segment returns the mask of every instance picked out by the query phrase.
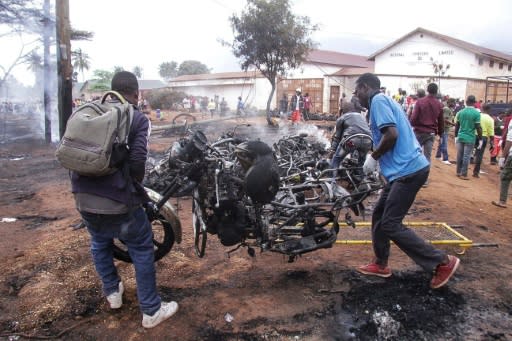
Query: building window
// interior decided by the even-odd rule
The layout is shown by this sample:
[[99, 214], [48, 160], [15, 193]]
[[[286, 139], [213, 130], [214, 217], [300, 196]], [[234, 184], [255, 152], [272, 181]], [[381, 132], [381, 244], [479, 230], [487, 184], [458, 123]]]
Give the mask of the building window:
[[512, 71], [512, 64], [509, 64], [508, 67], [508, 71]]
[[503, 69], [503, 63], [499, 63], [499, 69]]
[[493, 68], [494, 64], [494, 61], [492, 60], [490, 60], [489, 65], [489, 67]]
[[483, 58], [479, 58], [478, 60], [478, 64], [481, 65], [483, 65]]

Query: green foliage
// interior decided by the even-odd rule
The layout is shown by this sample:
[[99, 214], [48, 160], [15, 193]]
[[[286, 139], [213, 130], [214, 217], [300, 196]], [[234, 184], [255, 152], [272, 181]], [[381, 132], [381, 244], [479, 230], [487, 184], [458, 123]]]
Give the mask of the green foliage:
[[[288, 69], [298, 68], [303, 62], [315, 44], [310, 37], [312, 33], [318, 29], [316, 25], [311, 25], [309, 17], [303, 16], [295, 16], [291, 11], [289, 0], [248, 0], [246, 9], [239, 16], [233, 15], [230, 19], [235, 38], [231, 45], [233, 53], [240, 61], [243, 70], [247, 70], [251, 67], [258, 69], [271, 83], [272, 89], [267, 102], [267, 112], [270, 112], [270, 103], [276, 87], [276, 79], [278, 75], [285, 76]], [[269, 117], [268, 123], [271, 124]]]
[[172, 62], [164, 62], [159, 65], [159, 74], [163, 79], [167, 81], [174, 77], [176, 77], [178, 73], [177, 66], [179, 65], [174, 61], [170, 61]]
[[157, 89], [149, 91], [146, 97], [150, 106], [155, 109], [169, 110], [181, 104], [186, 95], [184, 92], [178, 92], [172, 91], [168, 89]]
[[98, 69], [93, 71], [93, 82], [91, 82], [90, 90], [95, 91], [106, 91], [110, 89], [111, 81], [113, 77], [114, 73], [115, 72], [104, 70], [98, 70]]
[[77, 50], [71, 51], [72, 65], [74, 69], [79, 70], [82, 74], [82, 79], [84, 82], [84, 70], [89, 70], [90, 66], [90, 58], [88, 54], [83, 52], [79, 47]]
[[210, 73], [210, 69], [204, 64], [198, 61], [194, 60], [186, 60], [181, 63], [178, 69], [178, 70], [177, 76], [186, 75], [203, 74]]
[[287, 70], [299, 67], [306, 58], [308, 53], [315, 45], [309, 36], [317, 29], [317, 25], [311, 25], [309, 17], [301, 16], [295, 16], [291, 11], [288, 0], [248, 0], [247, 9], [238, 17], [233, 15], [230, 19], [234, 35], [232, 50], [235, 56], [240, 59], [242, 69], [246, 70], [253, 65], [273, 84], [277, 75], [285, 75]]

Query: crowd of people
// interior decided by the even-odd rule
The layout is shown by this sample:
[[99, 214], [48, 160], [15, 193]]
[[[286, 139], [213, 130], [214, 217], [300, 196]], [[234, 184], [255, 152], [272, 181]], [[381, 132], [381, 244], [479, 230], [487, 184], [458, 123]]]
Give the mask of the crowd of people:
[[182, 101], [182, 106], [185, 111], [192, 113], [199, 112], [205, 115], [210, 115], [212, 119], [216, 113], [221, 116], [225, 116], [229, 109], [227, 102], [223, 96], [221, 100], [219, 95], [214, 95], [214, 97], [210, 98], [206, 96], [194, 96], [190, 95], [185, 97]]
[[[494, 113], [490, 101], [477, 100], [474, 95], [470, 95], [464, 100], [443, 96], [438, 93], [438, 87], [436, 83], [429, 83], [426, 89], [418, 89], [415, 94], [409, 94], [400, 88], [395, 95], [390, 96], [385, 87], [380, 87], [378, 92], [390, 98], [400, 107], [402, 112], [409, 122], [424, 155], [430, 164], [436, 140], [435, 159], [448, 166], [455, 164], [455, 174], [458, 178], [466, 181], [471, 179], [469, 175], [478, 180], [483, 172], [482, 165], [486, 151], [489, 150], [489, 164], [492, 166], [500, 164], [501, 174], [501, 189], [500, 200], [491, 202], [496, 206], [505, 208], [510, 180], [510, 171], [507, 163], [509, 151], [506, 147], [510, 123], [512, 115], [512, 109]], [[340, 117], [336, 125], [337, 130], [341, 127], [339, 121], [344, 121], [343, 115], [346, 111], [346, 103], [351, 103], [356, 112], [368, 113], [367, 109], [362, 106], [356, 94], [348, 101], [344, 92], [340, 98]], [[450, 136], [453, 136], [456, 149], [455, 161], [450, 161], [448, 146]], [[335, 153], [334, 147], [330, 155], [337, 155], [333, 160], [333, 165], [339, 164], [339, 153]], [[429, 183], [428, 178], [422, 187], [427, 187]], [[338, 142], [333, 140], [333, 145], [338, 146]], [[364, 133], [364, 129], [360, 129], [359, 133]], [[472, 173], [468, 172], [472, 164]]]
[[[372, 213], [372, 243], [375, 259], [356, 269], [362, 274], [387, 278], [393, 275], [388, 263], [391, 241], [425, 271], [432, 274], [430, 288], [437, 289], [445, 285], [457, 270], [460, 260], [456, 257], [436, 248], [402, 223], [419, 190], [428, 184], [433, 146], [438, 135], [440, 140], [435, 156], [449, 164], [447, 141], [453, 126], [457, 148], [456, 175], [463, 180], [468, 180], [468, 167], [473, 152], [474, 162], [473, 177], [478, 179], [483, 155], [487, 144], [494, 153], [500, 147], [502, 152], [491, 155], [492, 162], [496, 161], [502, 169], [500, 199], [492, 203], [499, 207], [506, 207], [509, 186], [512, 179], [512, 111], [490, 117], [490, 106], [486, 104], [478, 108], [475, 96], [469, 95], [464, 104], [450, 99], [439, 99], [437, 84], [428, 84], [426, 95], [409, 104], [399, 103], [406, 92], [400, 90], [401, 98], [387, 96], [381, 86], [379, 78], [370, 72], [357, 78], [354, 96], [349, 100], [342, 94], [340, 113], [332, 140], [331, 153], [333, 166], [337, 166], [347, 154], [358, 152], [358, 161], [364, 175], [379, 172], [387, 180]], [[148, 141], [149, 121], [141, 111], [137, 110], [139, 90], [137, 78], [130, 72], [123, 71], [113, 75], [112, 89], [118, 91], [123, 99], [134, 106], [134, 115], [128, 138], [129, 152], [125, 167], [105, 176], [91, 177], [72, 172], [70, 178], [76, 206], [91, 237], [91, 251], [96, 270], [103, 284], [103, 292], [111, 309], [120, 309], [123, 304], [124, 285], [113, 261], [113, 238], [123, 240], [133, 261], [137, 286], [137, 296], [142, 317], [142, 327], [153, 328], [176, 313], [179, 305], [175, 301], [164, 302], [157, 291], [151, 224], [143, 208], [150, 201], [142, 186], [148, 154]], [[308, 97], [298, 89], [289, 104], [283, 100], [281, 109], [291, 109], [294, 122], [307, 112]], [[199, 104], [212, 115], [223, 107], [217, 96]], [[183, 104], [194, 110], [194, 102], [187, 97]], [[239, 97], [238, 109], [243, 110], [243, 98]]]

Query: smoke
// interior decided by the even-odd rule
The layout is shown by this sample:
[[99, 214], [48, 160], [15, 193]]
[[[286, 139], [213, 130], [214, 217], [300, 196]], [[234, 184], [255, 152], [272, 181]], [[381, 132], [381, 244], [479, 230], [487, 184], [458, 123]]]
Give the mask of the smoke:
[[[20, 140], [43, 141], [48, 134], [52, 142], [59, 141], [58, 91], [56, 33], [55, 25], [50, 24], [46, 34], [49, 48], [46, 63], [44, 63], [44, 39], [45, 32], [41, 31], [34, 34], [25, 33], [13, 35], [0, 36], [0, 43], [5, 50], [11, 52], [0, 57], [0, 78], [6, 80], [0, 83], [0, 118], [3, 122], [0, 126], [0, 143], [7, 143]], [[55, 23], [55, 0], [50, 0], [50, 22]], [[32, 19], [28, 18], [25, 23], [27, 27], [32, 24]], [[46, 92], [48, 105], [45, 111], [44, 98]], [[45, 123], [46, 119], [50, 123], [47, 130]], [[0, 27], [6, 31], [9, 27]], [[11, 70], [7, 75], [6, 70]]]

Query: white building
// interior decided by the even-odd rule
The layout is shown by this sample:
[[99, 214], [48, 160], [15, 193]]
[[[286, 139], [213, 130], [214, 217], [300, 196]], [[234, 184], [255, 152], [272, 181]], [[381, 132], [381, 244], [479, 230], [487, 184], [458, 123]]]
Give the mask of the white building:
[[[369, 59], [374, 61], [375, 72], [381, 80], [382, 85], [386, 87], [393, 95], [400, 87], [409, 93], [415, 91], [419, 86], [425, 88], [429, 78], [434, 80], [439, 84], [441, 93], [453, 97], [465, 98], [468, 94], [474, 95], [479, 99], [486, 99], [486, 77], [505, 76], [512, 76], [512, 56], [418, 27], [413, 31], [398, 39], [371, 55]], [[487, 98], [493, 101], [503, 98], [503, 90], [494, 86], [488, 89]], [[435, 73], [433, 63], [443, 66], [444, 72]]]
[[[271, 108], [277, 108], [280, 99], [285, 95], [289, 101], [296, 88], [301, 88], [303, 94], [308, 93], [312, 100], [313, 112], [334, 113], [338, 111], [339, 98], [344, 92], [349, 99], [355, 87], [356, 78], [366, 72], [373, 72], [379, 76], [382, 86], [386, 87], [390, 95], [394, 95], [400, 87], [409, 94], [420, 88], [425, 89], [430, 80], [438, 83], [442, 94], [457, 98], [464, 98], [468, 95], [475, 95], [477, 99], [496, 101], [506, 99], [507, 88], [512, 80], [512, 56], [421, 28], [417, 29], [396, 40], [368, 57], [324, 50], [312, 50], [301, 67], [295, 70], [291, 70], [285, 78], [277, 80], [277, 88], [271, 103]], [[211, 98], [215, 95], [226, 98], [230, 107], [235, 109], [238, 96], [242, 96], [245, 103], [258, 109], [265, 109], [271, 89], [269, 81], [258, 72], [252, 71], [183, 76], [178, 77], [169, 82], [169, 87], [197, 96], [207, 96]], [[433, 63], [442, 64], [444, 72], [435, 73]], [[486, 82], [487, 77], [501, 77], [509, 80]], [[509, 102], [512, 98], [512, 86], [509, 90]]]
[[258, 109], [262, 109], [266, 108], [266, 104], [271, 90], [270, 82], [262, 75], [256, 71], [248, 71], [246, 72], [232, 72], [194, 75], [185, 75], [174, 78], [169, 83], [170, 88], [175, 91], [182, 91], [188, 95], [212, 98], [217, 94], [220, 100], [225, 99], [230, 109], [236, 110], [239, 95], [247, 107], [254, 107]]
[[[303, 95], [307, 93], [312, 97], [313, 112], [336, 112], [338, 107], [338, 101], [340, 94], [340, 84], [333, 81], [332, 87], [329, 74], [348, 67], [362, 69], [373, 64], [367, 57], [331, 51], [317, 50], [312, 50], [301, 67], [288, 73], [287, 78], [277, 79], [276, 90], [271, 101], [271, 109], [277, 108], [279, 99], [286, 95], [289, 101], [297, 88], [301, 89]], [[250, 71], [246, 72], [234, 72], [194, 75], [187, 75], [174, 78], [169, 83], [169, 87], [176, 91], [181, 91], [194, 96], [205, 96], [212, 98], [217, 94], [220, 98], [224, 97], [231, 109], [236, 108], [237, 98], [241, 96], [246, 106], [254, 107], [261, 110], [266, 108], [268, 97], [271, 91], [271, 86], [269, 81], [257, 71]]]

